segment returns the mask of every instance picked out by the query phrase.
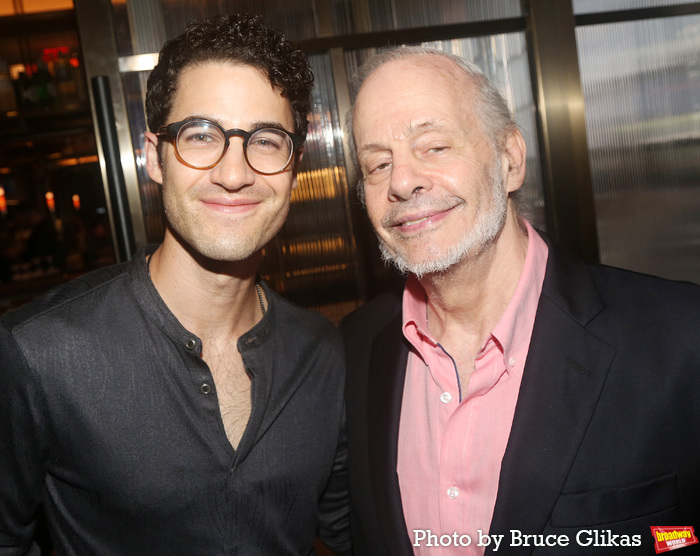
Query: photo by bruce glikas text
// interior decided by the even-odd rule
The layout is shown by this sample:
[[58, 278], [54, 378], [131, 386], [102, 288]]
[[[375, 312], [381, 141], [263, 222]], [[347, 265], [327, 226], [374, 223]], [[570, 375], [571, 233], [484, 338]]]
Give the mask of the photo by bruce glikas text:
[[415, 529], [412, 533], [413, 547], [467, 547], [473, 545], [481, 547], [492, 546], [495, 552], [502, 546], [519, 547], [566, 547], [574, 544], [583, 547], [630, 547], [641, 546], [642, 535], [624, 535], [614, 534], [608, 530], [582, 530], [572, 537], [565, 534], [554, 535], [534, 534], [525, 534], [517, 530], [511, 530], [509, 535], [499, 534], [489, 535], [478, 529], [476, 535], [469, 535], [456, 532], [449, 534], [436, 534], [430, 529], [425, 530]]

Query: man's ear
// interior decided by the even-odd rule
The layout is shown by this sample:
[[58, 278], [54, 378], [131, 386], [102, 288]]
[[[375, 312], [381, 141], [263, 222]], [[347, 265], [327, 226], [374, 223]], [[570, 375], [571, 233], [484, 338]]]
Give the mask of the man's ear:
[[163, 181], [163, 173], [158, 154], [158, 138], [154, 133], [147, 131], [145, 135], [146, 165], [147, 172], [150, 178], [157, 183], [162, 185]]
[[526, 167], [526, 145], [523, 137], [519, 130], [514, 130], [509, 133], [506, 139], [503, 156], [504, 160], [504, 166], [507, 164], [505, 179], [506, 190], [510, 193], [520, 188], [524, 182]]

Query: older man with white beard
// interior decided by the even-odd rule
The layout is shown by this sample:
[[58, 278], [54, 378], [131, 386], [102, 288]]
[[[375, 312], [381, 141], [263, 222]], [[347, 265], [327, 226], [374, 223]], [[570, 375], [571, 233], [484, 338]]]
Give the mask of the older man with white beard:
[[[700, 288], [585, 263], [556, 247], [518, 214], [515, 197], [525, 177], [526, 146], [505, 101], [478, 68], [455, 56], [424, 48], [404, 48], [382, 53], [360, 69], [358, 94], [349, 121], [361, 179], [360, 188], [384, 258], [408, 275], [402, 297], [385, 296], [367, 304], [342, 322], [347, 354], [347, 405], [354, 545], [360, 554], [530, 554], [538, 544], [510, 541], [513, 530], [522, 538], [558, 539], [554, 546], [540, 546], [542, 552], [589, 554], [590, 547], [576, 545], [577, 533], [595, 527], [624, 543], [596, 548], [596, 554], [651, 549], [650, 526], [668, 523], [698, 526], [700, 445], [700, 417], [697, 411], [700, 359]], [[669, 429], [692, 442], [668, 443]]]

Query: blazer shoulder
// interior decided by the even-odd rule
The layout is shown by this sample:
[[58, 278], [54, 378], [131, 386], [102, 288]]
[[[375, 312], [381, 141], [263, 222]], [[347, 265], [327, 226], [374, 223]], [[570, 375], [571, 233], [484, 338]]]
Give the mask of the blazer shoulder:
[[689, 282], [675, 281], [602, 264], [588, 264], [575, 255], [558, 247], [543, 234], [549, 248], [549, 254], [542, 296], [584, 327], [593, 321], [606, 322], [611, 319], [634, 326], [635, 318], [644, 321], [651, 319], [660, 324], [668, 317], [690, 323], [697, 323], [700, 318], [700, 286]]
[[697, 337], [700, 326], [700, 286], [691, 283], [674, 281], [609, 267], [595, 266], [590, 270], [605, 305], [605, 309], [589, 328], [616, 348], [621, 358], [621, 351], [632, 350], [639, 354], [644, 354], [647, 361], [666, 361], [669, 369], [672, 361], [685, 361], [684, 366], [692, 360], [696, 366], [700, 361]]
[[700, 321], [700, 285], [689, 282], [676, 281], [623, 269], [598, 264], [589, 266], [590, 272], [596, 287], [604, 300], [607, 307], [615, 306], [632, 310], [638, 310], [663, 314], [673, 314], [675, 318], [683, 314]]

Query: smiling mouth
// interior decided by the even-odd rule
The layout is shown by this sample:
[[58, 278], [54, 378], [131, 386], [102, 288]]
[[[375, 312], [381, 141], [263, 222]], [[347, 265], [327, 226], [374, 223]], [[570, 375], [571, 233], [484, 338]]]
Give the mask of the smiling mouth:
[[433, 210], [418, 212], [404, 216], [399, 216], [387, 219], [386, 227], [401, 231], [409, 232], [416, 231], [426, 231], [430, 229], [435, 225], [448, 216], [460, 203]]
[[256, 204], [260, 202], [260, 200], [251, 198], [237, 198], [233, 199], [223, 198], [203, 198], [202, 201], [207, 204], [212, 204], [230, 206], [238, 206], [245, 205]]
[[393, 226], [395, 227], [407, 227], [415, 225], [426, 221], [430, 222], [433, 215], [430, 215], [413, 220], [409, 220], [401, 222], [398, 223]]
[[203, 205], [216, 213], [235, 215], [237, 214], [241, 215], [249, 213], [259, 205], [261, 201], [257, 201], [249, 199], [243, 200], [237, 200], [233, 202], [229, 200], [212, 199], [202, 200]]

